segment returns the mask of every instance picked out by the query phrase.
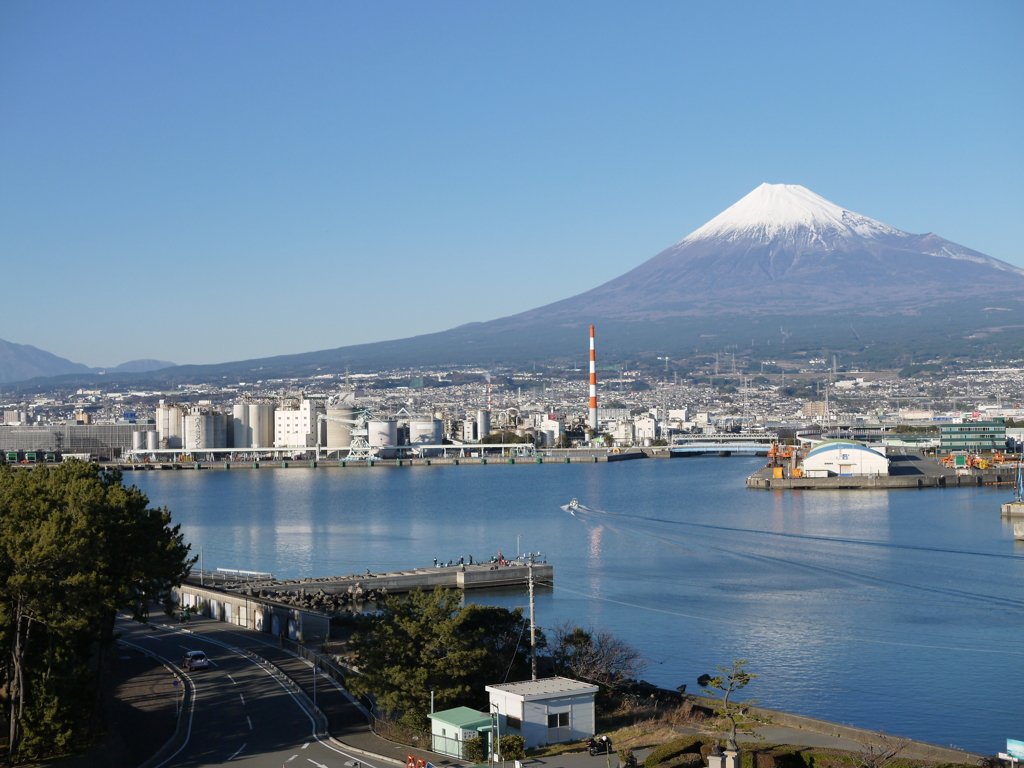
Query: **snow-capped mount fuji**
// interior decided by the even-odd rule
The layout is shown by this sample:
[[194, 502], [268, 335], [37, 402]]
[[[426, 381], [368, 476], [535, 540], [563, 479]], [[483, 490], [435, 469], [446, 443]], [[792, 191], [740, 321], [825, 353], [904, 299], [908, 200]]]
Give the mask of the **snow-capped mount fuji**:
[[801, 186], [764, 183], [753, 191], [678, 243], [677, 247], [684, 243], [705, 240], [721, 243], [745, 241], [772, 244], [777, 248], [832, 249], [843, 244], [853, 247], [868, 242], [897, 247], [908, 247], [928, 255], [974, 262], [1023, 275], [1024, 270], [942, 239], [931, 234], [920, 236], [907, 233], [867, 217], [842, 208]]
[[952, 297], [1024, 295], [1024, 270], [931, 234], [914, 235], [843, 208], [798, 185], [763, 184], [679, 242], [620, 277], [590, 291], [538, 310], [559, 317], [577, 314], [582, 307], [599, 307], [603, 317], [624, 320], [656, 319], [684, 315], [707, 315], [726, 310], [749, 314], [806, 312], [841, 308], [907, 311]]
[[686, 241], [709, 240], [725, 243], [744, 239], [764, 243], [775, 241], [801, 247], [827, 246], [836, 240], [852, 242], [862, 239], [882, 241], [895, 237], [905, 237], [906, 233], [861, 215], [843, 209], [802, 186], [764, 183], [681, 241], [678, 245]]

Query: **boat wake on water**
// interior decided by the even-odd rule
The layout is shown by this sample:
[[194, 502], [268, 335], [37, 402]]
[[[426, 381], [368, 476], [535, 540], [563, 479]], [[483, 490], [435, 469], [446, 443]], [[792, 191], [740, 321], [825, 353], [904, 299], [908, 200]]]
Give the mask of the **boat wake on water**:
[[[600, 526], [614, 531], [692, 553], [700, 564], [708, 556], [718, 559], [726, 558], [758, 565], [758, 574], [766, 576], [773, 571], [789, 573], [802, 572], [816, 579], [815, 585], [826, 588], [839, 582], [897, 595], [911, 595], [919, 601], [925, 598], [937, 601], [939, 605], [951, 602], [1003, 611], [1024, 612], [1024, 599], [965, 588], [984, 586], [956, 577], [956, 562], [976, 558], [996, 558], [1024, 563], [1024, 557], [1013, 554], [921, 546], [895, 542], [756, 529], [631, 515], [592, 508], [574, 499], [560, 508], [588, 526]], [[898, 550], [897, 556], [904, 562], [916, 553], [943, 556], [950, 570], [942, 584], [936, 581], [928, 568], [919, 570], [920, 581], [913, 582], [891, 576], [907, 574], [906, 568], [890, 573], [884, 558], [870, 553], [879, 550]]]

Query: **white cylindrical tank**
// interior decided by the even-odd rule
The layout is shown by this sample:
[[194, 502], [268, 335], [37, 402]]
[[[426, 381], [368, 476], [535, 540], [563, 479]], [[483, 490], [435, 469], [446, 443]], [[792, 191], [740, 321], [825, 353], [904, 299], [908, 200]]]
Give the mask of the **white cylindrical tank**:
[[184, 410], [178, 406], [161, 401], [156, 410], [157, 431], [161, 441], [166, 441], [167, 448], [178, 449], [182, 448], [184, 433]]
[[371, 447], [391, 446], [395, 446], [397, 442], [397, 422], [393, 420], [373, 420], [368, 423], [369, 434], [368, 435], [368, 442]]
[[158, 450], [160, 440], [159, 439], [159, 433], [156, 431], [147, 431], [145, 434], [146, 449], [153, 451]]
[[[351, 429], [356, 425], [327, 420], [326, 425], [326, 445], [329, 449], [340, 448], [349, 448], [351, 444]], [[353, 419], [355, 412], [354, 408], [339, 408], [335, 409], [329, 409], [325, 412], [328, 417], [340, 419]]]
[[146, 432], [137, 431], [132, 433], [131, 439], [132, 441], [132, 449], [138, 451], [144, 448]]
[[490, 418], [490, 411], [484, 410], [479, 410], [477, 416], [477, 440], [482, 439], [491, 433]]
[[[367, 423], [368, 431], [368, 435], [367, 442], [371, 448], [378, 448], [394, 446], [397, 444], [397, 422], [393, 420], [374, 420]], [[377, 455], [383, 458], [390, 458], [394, 456], [397, 451], [391, 450], [378, 450]]]
[[252, 432], [249, 421], [249, 406], [246, 404], [235, 404], [232, 409], [233, 434], [231, 447], [246, 449], [252, 447]]
[[250, 404], [249, 409], [249, 426], [251, 430], [252, 438], [251, 448], [269, 448], [274, 446], [274, 420], [275, 406], [264, 404]]
[[185, 418], [185, 449], [190, 450], [199, 450], [221, 448], [226, 448], [226, 413], [204, 411], [198, 408], [194, 408], [189, 411]]

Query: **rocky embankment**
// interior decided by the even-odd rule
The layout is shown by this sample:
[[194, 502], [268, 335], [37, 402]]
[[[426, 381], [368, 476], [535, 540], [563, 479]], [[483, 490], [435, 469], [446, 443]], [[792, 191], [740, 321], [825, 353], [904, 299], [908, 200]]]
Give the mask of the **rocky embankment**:
[[330, 593], [321, 588], [315, 589], [298, 589], [284, 590], [247, 587], [236, 591], [236, 594], [273, 601], [305, 610], [310, 610], [332, 615], [336, 615], [363, 610], [365, 604], [383, 601], [388, 595], [388, 589], [365, 589], [360, 581], [348, 587], [346, 591]]

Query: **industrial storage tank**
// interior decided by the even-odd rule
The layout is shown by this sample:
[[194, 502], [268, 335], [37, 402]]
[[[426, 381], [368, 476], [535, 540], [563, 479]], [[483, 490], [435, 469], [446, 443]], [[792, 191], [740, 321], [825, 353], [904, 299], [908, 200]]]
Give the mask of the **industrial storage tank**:
[[157, 431], [147, 431], [145, 434], [146, 449], [152, 451], [158, 450], [159, 444], [159, 435]]
[[274, 446], [275, 406], [263, 404], [252, 404], [248, 406], [249, 412], [249, 426], [251, 430], [252, 438], [251, 448], [270, 448]]
[[490, 417], [491, 415], [489, 410], [479, 410], [477, 416], [477, 438], [478, 440], [482, 439], [491, 433]]
[[162, 444], [166, 440], [166, 448], [179, 449], [183, 447], [184, 427], [184, 411], [181, 407], [171, 404], [165, 404], [165, 401], [161, 400], [156, 410], [156, 421], [158, 434]]
[[[368, 431], [368, 443], [371, 448], [379, 448], [389, 446], [395, 446], [397, 443], [397, 422], [393, 420], [374, 420], [367, 423]], [[382, 458], [390, 458], [394, 456], [396, 452], [395, 450], [379, 450], [376, 454]]]
[[133, 450], [138, 451], [143, 450], [145, 443], [145, 432], [137, 431], [132, 433], [131, 438]]
[[246, 449], [252, 447], [252, 431], [249, 420], [249, 406], [246, 404], [235, 404], [232, 409], [232, 447]]
[[[326, 446], [330, 449], [343, 448], [348, 449], [351, 444], [351, 429], [356, 425], [327, 420], [326, 425]], [[344, 419], [354, 419], [355, 409], [351, 408], [338, 408], [336, 409], [327, 409], [326, 414], [329, 418]]]
[[198, 450], [222, 448], [226, 448], [226, 413], [205, 411], [196, 407], [189, 411], [185, 418], [185, 449], [190, 450]]

